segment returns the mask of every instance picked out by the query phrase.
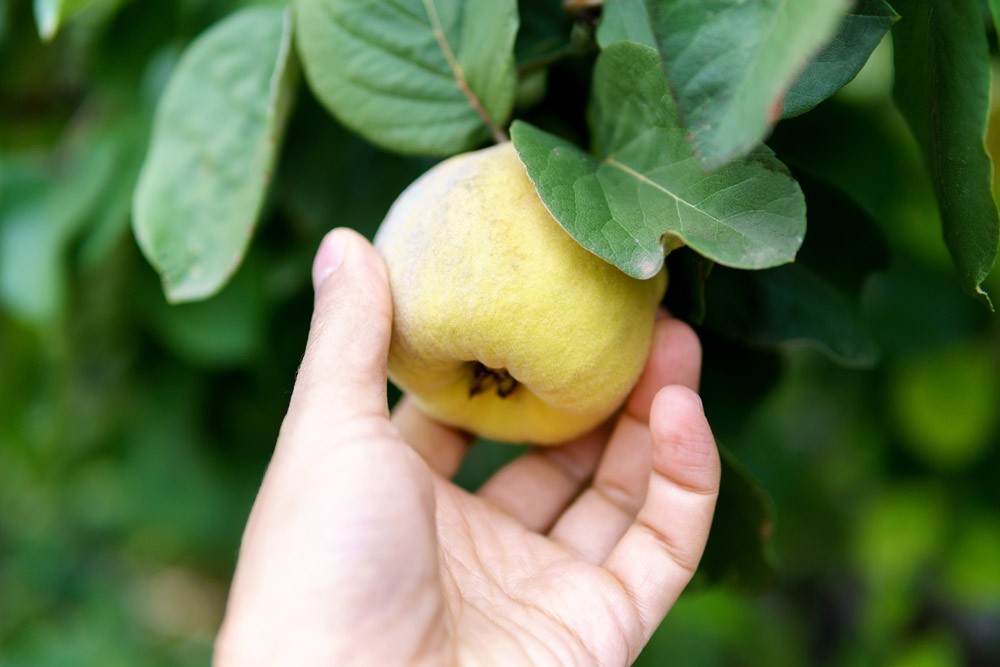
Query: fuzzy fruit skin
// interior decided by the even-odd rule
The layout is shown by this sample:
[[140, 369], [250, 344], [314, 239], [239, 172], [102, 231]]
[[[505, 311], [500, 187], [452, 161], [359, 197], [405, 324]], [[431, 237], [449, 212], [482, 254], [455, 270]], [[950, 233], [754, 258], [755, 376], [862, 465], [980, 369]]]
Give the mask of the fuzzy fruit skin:
[[[639, 377], [649, 352], [656, 308], [666, 288], [666, 270], [649, 280], [636, 280], [579, 246], [547, 212], [510, 142], [442, 161], [409, 186], [392, 206], [374, 241], [386, 262], [393, 296], [394, 319], [388, 364], [390, 378], [428, 414], [445, 423], [491, 439], [554, 445], [586, 432], [607, 418], [620, 406]], [[519, 384], [506, 398], [490, 387], [470, 397], [477, 361], [489, 369], [505, 369]]]

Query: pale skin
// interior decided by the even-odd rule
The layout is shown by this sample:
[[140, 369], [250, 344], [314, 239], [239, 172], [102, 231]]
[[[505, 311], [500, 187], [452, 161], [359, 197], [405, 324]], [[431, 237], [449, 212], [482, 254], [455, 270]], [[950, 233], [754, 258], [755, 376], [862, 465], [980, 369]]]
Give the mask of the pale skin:
[[339, 228], [325, 238], [314, 263], [315, 307], [309, 342], [275, 452], [247, 524], [223, 625], [216, 643], [215, 664], [222, 666], [295, 665], [627, 665], [635, 659], [692, 577], [704, 549], [718, 493], [720, 470], [718, 451], [697, 393], [701, 352], [697, 337], [685, 323], [664, 316], [658, 320], [647, 367], [619, 415], [599, 429], [561, 447], [536, 449], [499, 470], [477, 493], [468, 493], [450, 482], [470, 443], [470, 437], [428, 419], [405, 397], [390, 415], [386, 395], [386, 363], [393, 307], [384, 266], [376, 251], [357, 233]]

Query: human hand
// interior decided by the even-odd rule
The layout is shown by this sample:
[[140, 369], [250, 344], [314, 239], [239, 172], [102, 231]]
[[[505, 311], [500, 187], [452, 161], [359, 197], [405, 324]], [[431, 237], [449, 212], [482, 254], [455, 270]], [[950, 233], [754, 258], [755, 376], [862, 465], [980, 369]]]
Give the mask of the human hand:
[[563, 447], [535, 449], [500, 470], [473, 495], [450, 483], [472, 438], [429, 419], [404, 397], [390, 418], [386, 396], [386, 363], [393, 309], [385, 268], [375, 250], [355, 232], [339, 228], [326, 237], [314, 261], [315, 309], [306, 352], [273, 457], [247, 525], [224, 622], [216, 646], [216, 665], [610, 665], [631, 664], [689, 581], [703, 553], [717, 496], [720, 474], [719, 456], [696, 391], [700, 369], [700, 344], [690, 327], [674, 319], [658, 320], [648, 366], [617, 419]]

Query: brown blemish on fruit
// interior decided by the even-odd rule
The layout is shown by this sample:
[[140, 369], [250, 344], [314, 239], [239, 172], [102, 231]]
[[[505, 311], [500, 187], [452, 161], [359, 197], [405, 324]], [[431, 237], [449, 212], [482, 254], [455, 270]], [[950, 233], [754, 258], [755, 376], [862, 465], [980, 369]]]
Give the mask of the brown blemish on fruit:
[[479, 362], [474, 362], [472, 368], [472, 377], [469, 392], [469, 399], [481, 393], [494, 390], [500, 398], [505, 398], [514, 392], [519, 384], [517, 380], [511, 376], [506, 369], [491, 369]]

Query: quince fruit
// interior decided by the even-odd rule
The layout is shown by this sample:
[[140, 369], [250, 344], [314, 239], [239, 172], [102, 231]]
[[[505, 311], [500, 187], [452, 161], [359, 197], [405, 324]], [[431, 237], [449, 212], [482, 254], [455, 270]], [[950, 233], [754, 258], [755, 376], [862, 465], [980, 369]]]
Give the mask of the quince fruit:
[[491, 439], [553, 445], [587, 432], [610, 416], [621, 405], [639, 377], [649, 352], [656, 307], [663, 295], [667, 279], [665, 270], [650, 280], [636, 280], [583, 248], [555, 221], [544, 206], [511, 144], [506, 143], [447, 159], [417, 179], [396, 199], [374, 240], [386, 262], [393, 296], [394, 320], [388, 363], [389, 378], [434, 419]]

